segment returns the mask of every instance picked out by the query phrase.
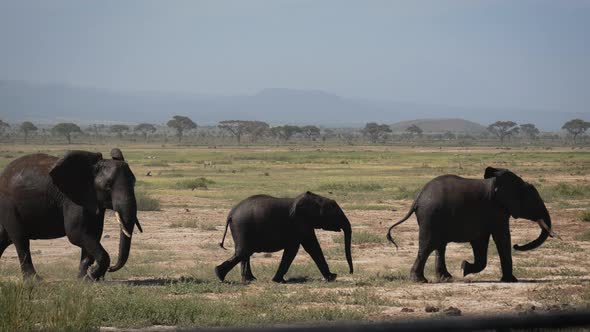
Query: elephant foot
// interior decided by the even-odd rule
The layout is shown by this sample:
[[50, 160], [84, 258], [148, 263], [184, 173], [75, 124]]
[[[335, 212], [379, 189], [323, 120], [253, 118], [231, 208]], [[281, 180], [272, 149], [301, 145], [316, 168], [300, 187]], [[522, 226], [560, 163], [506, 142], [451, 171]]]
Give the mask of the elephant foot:
[[271, 280], [274, 282], [284, 284], [286, 283], [286, 280], [282, 277], [276, 277], [276, 276]]
[[428, 283], [428, 281], [423, 275], [411, 274], [410, 278], [413, 282], [420, 283]]
[[225, 278], [226, 274], [226, 273], [223, 272], [220, 266], [216, 266], [214, 272], [215, 270], [215, 274], [219, 280], [223, 282]]
[[249, 283], [258, 279], [253, 276], [242, 276], [242, 282], [245, 283]]
[[501, 282], [505, 282], [509, 283], [518, 282], [518, 279], [512, 275], [508, 276], [502, 276], [501, 280], [500, 280]]
[[437, 276], [437, 281], [441, 283], [450, 282], [454, 281], [453, 280], [453, 276], [450, 273], [445, 271], [446, 272], [438, 273]]
[[470, 272], [472, 264], [464, 260], [461, 265], [461, 269], [463, 270], [463, 275], [464, 277], [472, 273]]
[[96, 282], [100, 280], [100, 277], [94, 276], [92, 274], [88, 273], [82, 278], [83, 281], [90, 282]]
[[29, 273], [31, 274], [26, 274], [24, 275], [24, 279], [27, 281], [38, 282], [42, 282], [43, 280], [44, 279], [37, 274], [35, 273]]
[[326, 275], [325, 274], [324, 279], [329, 282], [336, 280], [337, 276], [337, 274], [331, 273], [330, 273]]

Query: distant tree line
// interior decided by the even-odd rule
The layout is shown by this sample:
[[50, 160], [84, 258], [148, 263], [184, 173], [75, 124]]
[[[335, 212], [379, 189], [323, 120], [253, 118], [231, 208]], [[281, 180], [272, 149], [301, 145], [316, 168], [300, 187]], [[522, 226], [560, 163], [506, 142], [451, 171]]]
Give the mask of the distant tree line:
[[[215, 126], [199, 126], [188, 116], [174, 115], [164, 126], [150, 123], [140, 123], [134, 126], [123, 124], [94, 124], [82, 129], [78, 124], [66, 122], [49, 127], [41, 128], [27, 120], [14, 128], [0, 119], [0, 139], [5, 140], [12, 136], [17, 137], [20, 133], [25, 144], [33, 137], [43, 137], [43, 143], [49, 136], [60, 138], [69, 144], [79, 137], [85, 137], [97, 140], [111, 139], [149, 142], [150, 140], [168, 142], [169, 137], [175, 137], [178, 143], [183, 143], [185, 138], [190, 136], [192, 142], [205, 141], [222, 144], [232, 142], [239, 144], [255, 144], [260, 142], [284, 144], [293, 141], [305, 142], [332, 141], [344, 144], [402, 144], [410, 142], [435, 142], [455, 141], [459, 143], [480, 142], [498, 142], [502, 144], [514, 141], [536, 142], [542, 140], [554, 142], [562, 138], [554, 133], [543, 133], [532, 123], [518, 124], [512, 121], [497, 121], [489, 125], [486, 131], [478, 134], [456, 133], [448, 131], [437, 133], [427, 133], [417, 124], [410, 125], [401, 132], [394, 132], [390, 125], [373, 122], [368, 123], [362, 128], [323, 128], [312, 125], [299, 126], [287, 124], [274, 126], [262, 121], [246, 120], [229, 120], [221, 121]], [[575, 145], [587, 138], [586, 132], [590, 127], [590, 123], [580, 119], [573, 119], [563, 124], [562, 128], [566, 139]]]

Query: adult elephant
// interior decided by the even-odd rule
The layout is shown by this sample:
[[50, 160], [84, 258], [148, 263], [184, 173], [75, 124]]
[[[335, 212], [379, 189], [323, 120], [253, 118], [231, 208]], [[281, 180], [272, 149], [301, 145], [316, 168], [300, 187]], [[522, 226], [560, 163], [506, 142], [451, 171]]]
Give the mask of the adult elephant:
[[351, 241], [352, 231], [350, 223], [343, 211], [334, 200], [312, 193], [308, 191], [294, 198], [277, 198], [265, 195], [252, 196], [240, 202], [229, 213], [223, 238], [220, 244], [222, 248], [229, 225], [235, 245], [235, 254], [230, 258], [215, 268], [215, 273], [222, 282], [226, 275], [237, 263], [241, 263], [242, 273], [242, 280], [246, 282], [256, 279], [250, 269], [250, 256], [256, 252], [274, 252], [285, 249], [278, 269], [272, 281], [285, 283], [284, 277], [297, 253], [301, 245], [312, 258], [326, 281], [334, 281], [337, 275], [330, 272], [314, 230], [321, 229], [344, 232], [345, 255], [349, 266], [349, 271], [353, 274], [353, 266], [351, 252]]
[[543, 201], [535, 187], [531, 184], [526, 182], [509, 170], [489, 167], [485, 171], [484, 180], [468, 179], [453, 175], [440, 176], [427, 183], [416, 199], [407, 215], [389, 228], [387, 235], [388, 240], [395, 244], [391, 236], [391, 230], [415, 213], [419, 224], [419, 248], [417, 257], [411, 271], [411, 278], [418, 282], [428, 282], [424, 275], [424, 268], [428, 257], [435, 249], [437, 253], [435, 265], [436, 274], [439, 281], [450, 281], [452, 277], [446, 268], [445, 259], [445, 250], [448, 242], [469, 242], [473, 248], [474, 264], [463, 260], [462, 267], [464, 276], [480, 272], [486, 267], [488, 244], [491, 236], [494, 240], [500, 258], [503, 282], [516, 282], [513, 272], [509, 223], [509, 217], [522, 218], [537, 222], [542, 231], [536, 240], [521, 246], [515, 244], [514, 249], [524, 251], [539, 247], [549, 236], [554, 236], [551, 227], [551, 218]]
[[[0, 175], [0, 256], [11, 243], [15, 245], [24, 278], [37, 277], [32, 261], [29, 245], [30, 239], [51, 239], [67, 236], [70, 242], [82, 249], [79, 276], [98, 281], [108, 271], [113, 272], [123, 267], [129, 256], [132, 233], [135, 225], [141, 230], [137, 217], [137, 209], [134, 191], [135, 178], [119, 149], [113, 149], [111, 153], [112, 159], [103, 159], [101, 154], [83, 151], [69, 151], [61, 158], [43, 154], [26, 155], [11, 162]], [[113, 209], [121, 228], [118, 262], [109, 269], [110, 257], [100, 243], [104, 224], [104, 214], [106, 209]], [[95, 266], [89, 267], [95, 262]]]

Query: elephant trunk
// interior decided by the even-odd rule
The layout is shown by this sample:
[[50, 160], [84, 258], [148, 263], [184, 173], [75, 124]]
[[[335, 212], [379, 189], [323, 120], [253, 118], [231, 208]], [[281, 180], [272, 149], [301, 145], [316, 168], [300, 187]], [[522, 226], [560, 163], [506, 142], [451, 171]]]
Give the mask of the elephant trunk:
[[514, 249], [521, 251], [526, 251], [534, 249], [538, 247], [544, 243], [549, 236], [557, 236], [551, 229], [551, 218], [546, 208], [544, 210], [543, 217], [537, 220], [536, 221], [540, 228], [541, 228], [541, 232], [538, 238], [522, 246], [518, 245], [514, 245]]
[[132, 216], [127, 216], [122, 219], [118, 212], [115, 212], [116, 219], [120, 226], [119, 252], [117, 261], [115, 265], [109, 268], [108, 272], [113, 272], [117, 271], [123, 267], [126, 263], [129, 257], [132, 238], [135, 224], [137, 224], [139, 229], [141, 230], [141, 227], [136, 217]]
[[353, 271], [353, 265], [351, 251], [352, 231], [351, 226], [349, 221], [347, 220], [346, 224], [342, 227], [342, 229], [344, 233], [344, 237], [345, 253], [347, 262], [349, 266], [349, 271], [352, 275]]

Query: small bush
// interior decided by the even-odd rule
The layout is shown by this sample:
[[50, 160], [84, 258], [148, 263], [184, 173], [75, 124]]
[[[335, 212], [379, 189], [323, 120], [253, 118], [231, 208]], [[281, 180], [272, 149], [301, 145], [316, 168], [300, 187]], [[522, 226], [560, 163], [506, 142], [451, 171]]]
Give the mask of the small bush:
[[202, 177], [201, 178], [193, 179], [188, 179], [180, 181], [175, 184], [175, 188], [180, 189], [192, 189], [190, 190], [199, 189], [208, 189], [208, 186], [215, 183], [215, 181]]
[[342, 182], [340, 183], [330, 183], [322, 184], [318, 186], [318, 191], [328, 191], [349, 192], [354, 192], [371, 191], [380, 190], [384, 188], [381, 184], [373, 182]]
[[135, 193], [138, 211], [159, 211], [160, 209], [160, 203], [158, 199], [154, 198], [150, 195], [148, 193], [141, 191], [139, 191]]
[[590, 210], [585, 210], [587, 211], [583, 211], [580, 215], [580, 219], [585, 222], [590, 222]]
[[581, 234], [576, 236], [575, 239], [579, 241], [585, 241], [590, 242], [590, 231], [587, 231]]

